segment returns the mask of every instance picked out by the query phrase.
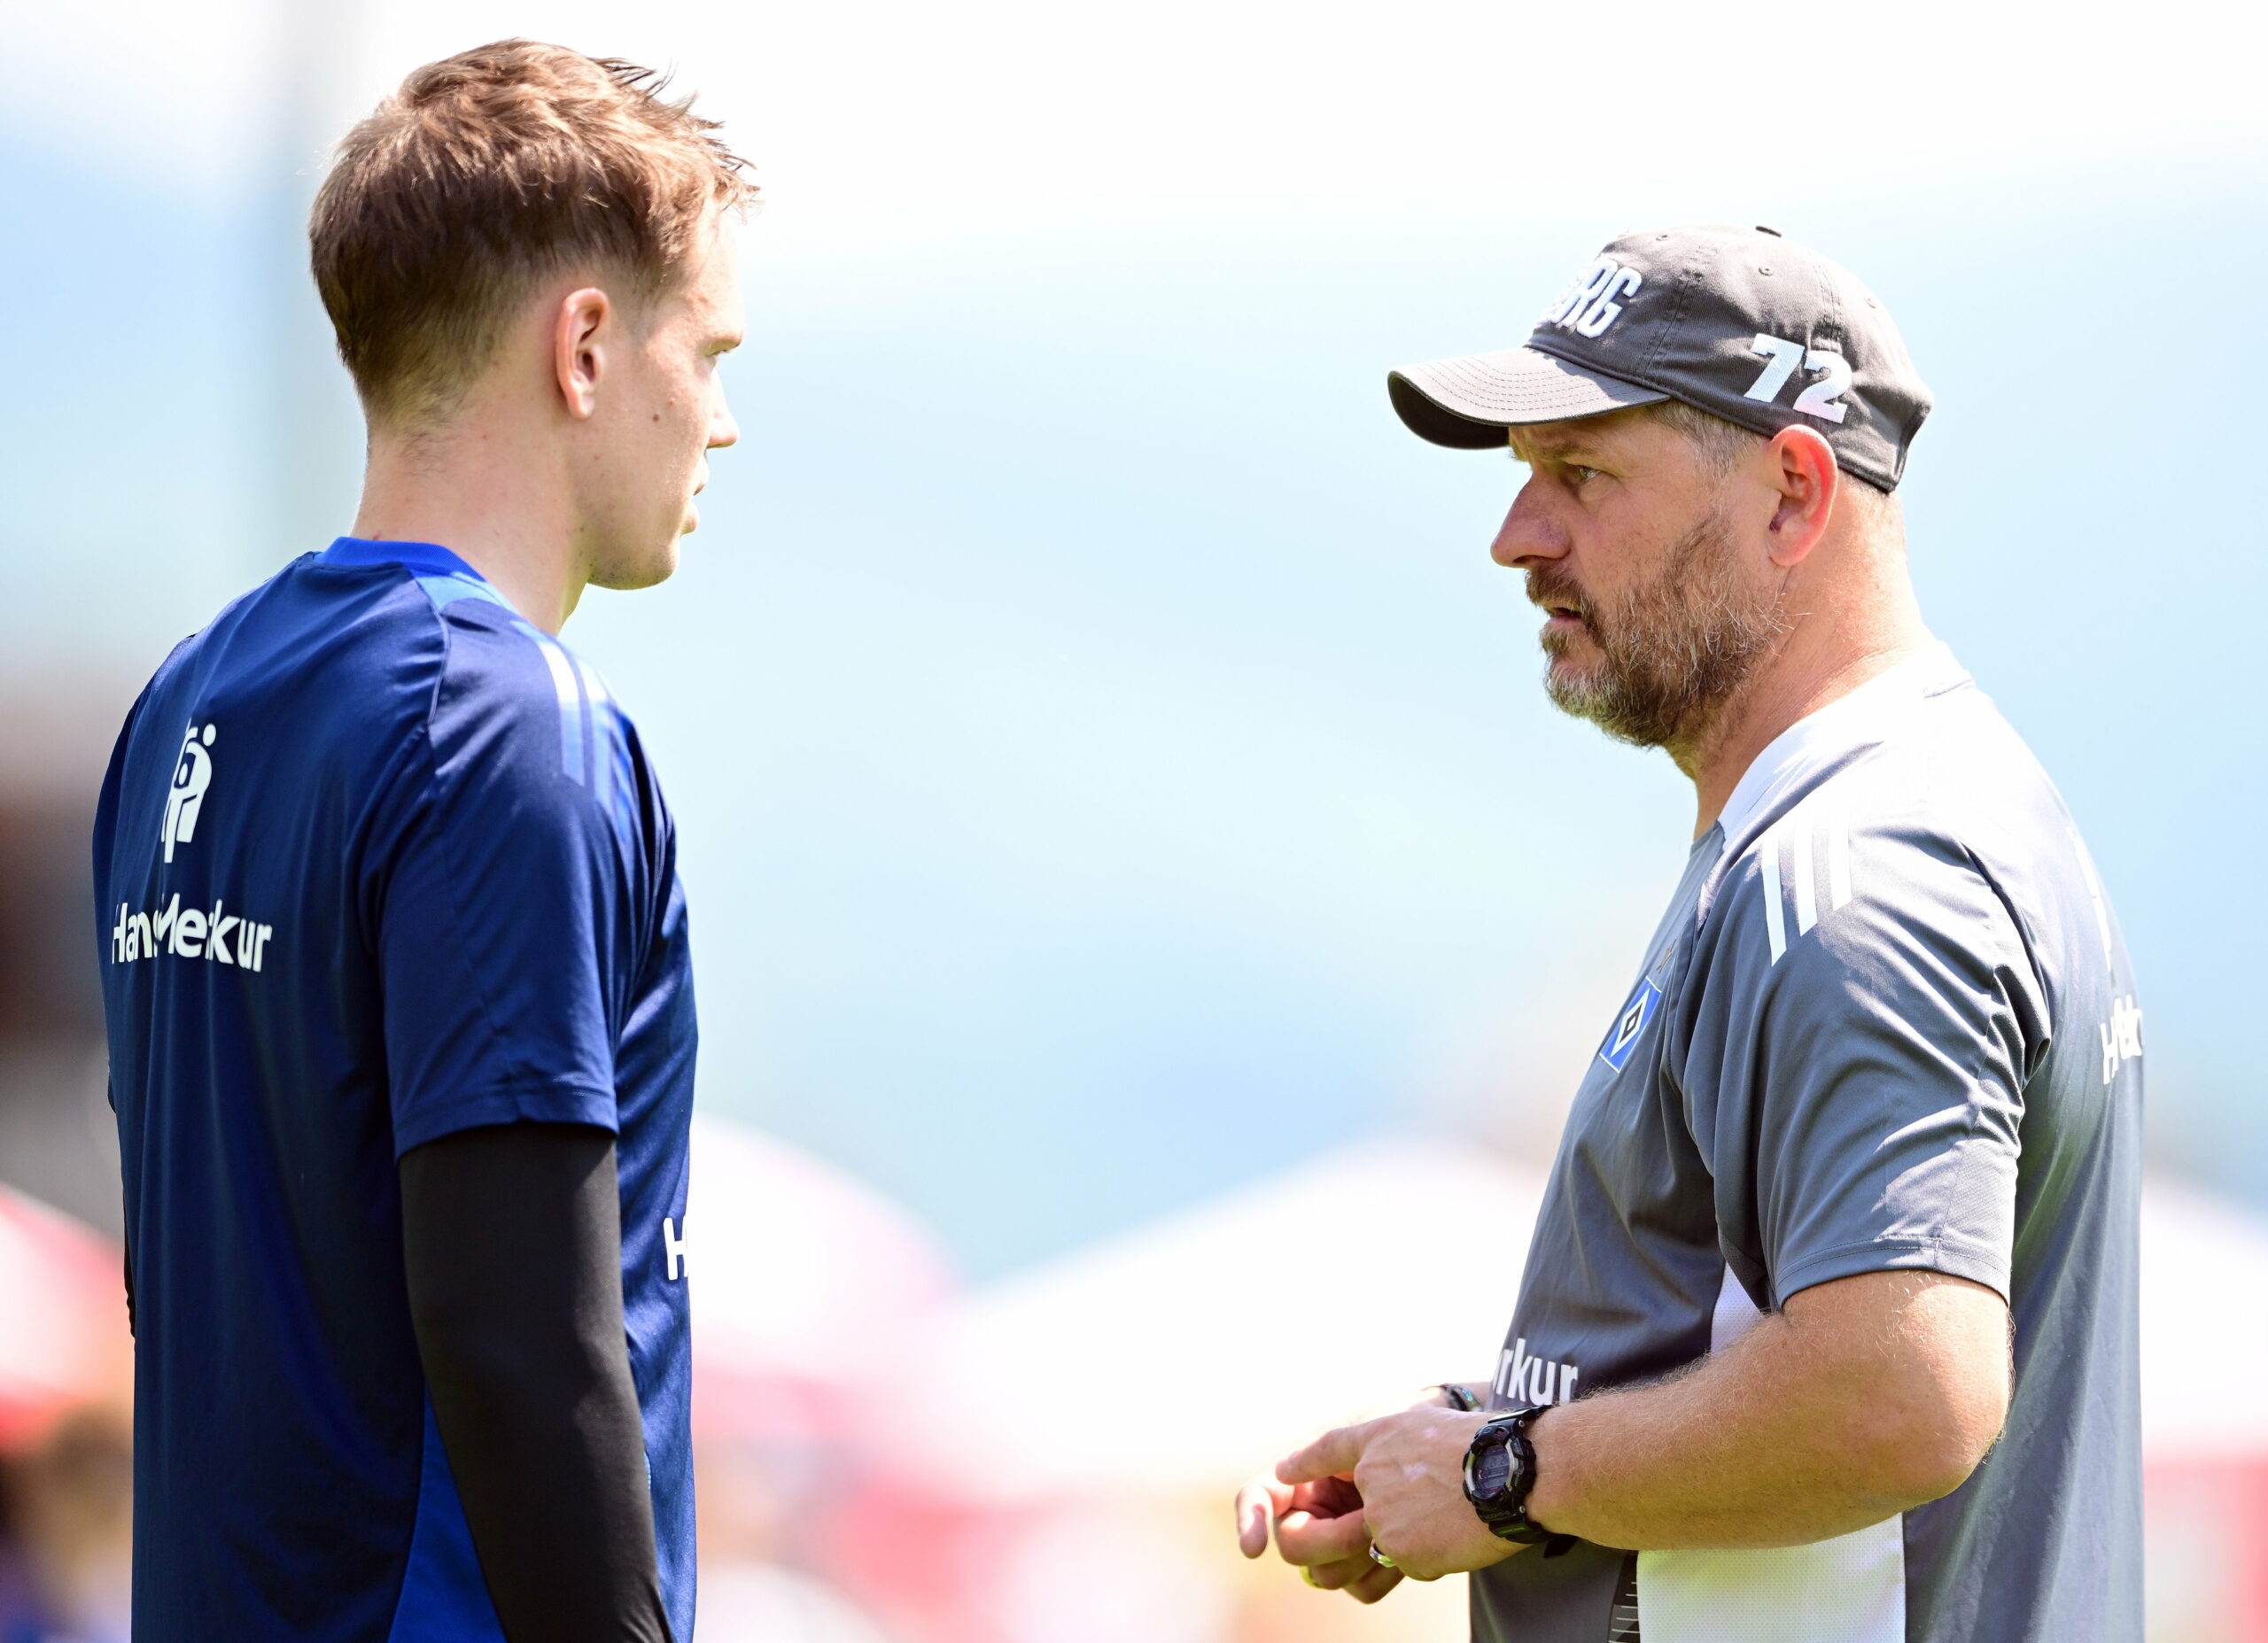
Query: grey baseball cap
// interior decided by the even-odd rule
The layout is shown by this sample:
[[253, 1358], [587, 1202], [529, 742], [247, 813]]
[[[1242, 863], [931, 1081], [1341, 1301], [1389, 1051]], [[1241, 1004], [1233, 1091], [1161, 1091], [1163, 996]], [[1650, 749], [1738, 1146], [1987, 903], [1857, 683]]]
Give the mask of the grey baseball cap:
[[1464, 448], [1502, 447], [1515, 425], [1576, 419], [1674, 398], [1767, 437], [1799, 422], [1824, 434], [1842, 469], [1887, 492], [1898, 484], [1909, 446], [1932, 406], [1886, 308], [1846, 269], [1767, 229], [1693, 225], [1627, 234], [1612, 242], [1554, 298], [1522, 347], [1407, 366], [1388, 375], [1393, 406], [1410, 430], [1435, 444]]

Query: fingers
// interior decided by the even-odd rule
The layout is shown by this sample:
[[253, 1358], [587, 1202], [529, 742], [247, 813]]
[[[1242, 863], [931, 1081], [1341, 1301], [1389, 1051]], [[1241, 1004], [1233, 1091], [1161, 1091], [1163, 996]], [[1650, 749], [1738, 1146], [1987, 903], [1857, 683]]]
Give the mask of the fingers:
[[1261, 1476], [1249, 1480], [1239, 1492], [1235, 1507], [1239, 1551], [1247, 1558], [1259, 1558], [1268, 1548], [1270, 1524], [1291, 1507], [1294, 1491], [1270, 1477]]
[[1348, 1481], [1335, 1477], [1295, 1486], [1285, 1485], [1264, 1475], [1249, 1479], [1238, 1493], [1235, 1507], [1239, 1550], [1248, 1558], [1258, 1558], [1267, 1550], [1271, 1525], [1295, 1511], [1327, 1520], [1348, 1512], [1360, 1513], [1362, 1497]]
[[1404, 1578], [1401, 1570], [1377, 1563], [1371, 1556], [1371, 1536], [1363, 1517], [1362, 1495], [1348, 1477], [1358, 1461], [1368, 1424], [1330, 1431], [1278, 1465], [1276, 1479], [1254, 1478], [1239, 1492], [1237, 1503], [1239, 1547], [1247, 1557], [1258, 1557], [1267, 1547], [1269, 1522], [1273, 1518], [1278, 1552], [1287, 1562], [1298, 1566], [1308, 1583], [1318, 1589], [1341, 1591], [1365, 1605], [1378, 1602]]
[[1290, 1487], [1288, 1503], [1277, 1513], [1279, 1517], [1288, 1510], [1307, 1511], [1319, 1517], [1334, 1517], [1363, 1511], [1363, 1496], [1349, 1478], [1332, 1476]]
[[1311, 1482], [1334, 1476], [1351, 1475], [1355, 1470], [1371, 1423], [1332, 1430], [1278, 1463], [1275, 1474], [1283, 1484], [1293, 1484]]
[[1309, 1585], [1321, 1590], [1334, 1591], [1348, 1589], [1358, 1584], [1370, 1573], [1386, 1572], [1370, 1559], [1366, 1552], [1359, 1556], [1336, 1559], [1318, 1563], [1302, 1569], [1302, 1576]]
[[1301, 1570], [1309, 1585], [1322, 1590], [1340, 1591], [1365, 1604], [1375, 1603], [1403, 1579], [1402, 1571], [1374, 1563], [1365, 1553], [1363, 1556], [1340, 1560]]
[[1313, 1567], [1358, 1558], [1365, 1567], [1371, 1567], [1367, 1550], [1371, 1539], [1360, 1511], [1332, 1516], [1320, 1515], [1296, 1506], [1277, 1522], [1277, 1541], [1280, 1554], [1288, 1562]]
[[1402, 1570], [1372, 1565], [1363, 1575], [1342, 1588], [1350, 1596], [1366, 1605], [1376, 1603], [1405, 1578]]

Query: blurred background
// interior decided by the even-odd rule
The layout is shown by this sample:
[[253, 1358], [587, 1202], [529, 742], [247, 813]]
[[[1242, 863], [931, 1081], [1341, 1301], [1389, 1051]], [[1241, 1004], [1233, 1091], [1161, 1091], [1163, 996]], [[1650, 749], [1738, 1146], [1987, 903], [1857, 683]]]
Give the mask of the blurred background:
[[514, 33], [672, 68], [755, 164], [766, 199], [744, 243], [751, 339], [727, 370], [744, 438], [719, 459], [680, 576], [649, 593], [590, 595], [567, 633], [637, 717], [679, 813], [704, 1012], [694, 1236], [706, 1643], [1323, 1643], [1462, 1639], [1462, 1583], [1404, 1588], [1371, 1612], [1233, 1556], [1226, 1500], [1238, 1478], [1338, 1416], [1492, 1363], [1560, 1114], [1683, 861], [1690, 796], [1664, 759], [1611, 746], [1542, 702], [1531, 610], [1485, 549], [1521, 470], [1406, 436], [1382, 391], [1390, 365], [1518, 342], [1549, 295], [1615, 232], [1657, 221], [1768, 222], [1854, 267], [1890, 305], [1939, 401], [1903, 489], [1925, 608], [2061, 781], [2112, 890], [2145, 986], [2153, 1151], [2144, 1267], [2152, 1638], [2268, 1640], [2268, 1107], [2244, 1036], [2262, 902], [2258, 446], [2268, 328], [2251, 283], [2268, 250], [2262, 13], [2233, 5], [1814, 7], [1156, 0], [1140, 8], [983, 0], [960, 4], [115, 0], [99, 10], [0, 0], [16, 70], [0, 108], [0, 286], [12, 364], [0, 422], [0, 1639], [122, 1638], [127, 1358], [116, 1275], [117, 1188], [88, 931], [86, 831], [108, 741], [143, 678], [225, 600], [351, 522], [360, 426], [306, 274], [301, 220], [330, 143], [415, 64]]

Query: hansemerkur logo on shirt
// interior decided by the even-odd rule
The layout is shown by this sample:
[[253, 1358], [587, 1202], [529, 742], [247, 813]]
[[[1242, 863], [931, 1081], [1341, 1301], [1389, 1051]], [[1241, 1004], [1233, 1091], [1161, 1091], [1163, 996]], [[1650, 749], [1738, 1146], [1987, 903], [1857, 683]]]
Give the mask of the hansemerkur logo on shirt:
[[1497, 1397], [1510, 1403], [1544, 1406], [1573, 1401], [1580, 1372], [1575, 1363], [1550, 1360], [1528, 1352], [1526, 1337], [1522, 1337], [1502, 1351], [1493, 1385]]
[[[183, 905], [181, 893], [175, 891], [159, 907], [137, 912], [120, 902], [112, 935], [112, 963], [120, 964], [166, 956], [261, 972], [273, 926], [228, 911], [227, 897], [216, 897], [209, 909]], [[162, 863], [173, 864], [178, 847], [193, 843], [215, 771], [216, 723], [190, 725], [185, 733], [164, 807], [159, 833]]]

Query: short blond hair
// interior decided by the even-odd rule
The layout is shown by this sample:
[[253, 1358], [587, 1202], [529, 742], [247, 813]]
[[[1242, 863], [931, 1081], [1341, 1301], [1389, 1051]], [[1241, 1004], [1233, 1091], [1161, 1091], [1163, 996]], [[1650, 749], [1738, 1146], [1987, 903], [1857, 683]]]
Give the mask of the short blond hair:
[[372, 420], [416, 423], [444, 415], [492, 360], [512, 317], [542, 278], [580, 265], [624, 274], [634, 298], [650, 300], [679, 277], [711, 211], [743, 207], [756, 194], [741, 159], [712, 134], [719, 123], [691, 113], [691, 98], [664, 100], [661, 76], [630, 63], [518, 39], [493, 43], [421, 67], [346, 136], [314, 205], [310, 227], [313, 272], [345, 362]]

